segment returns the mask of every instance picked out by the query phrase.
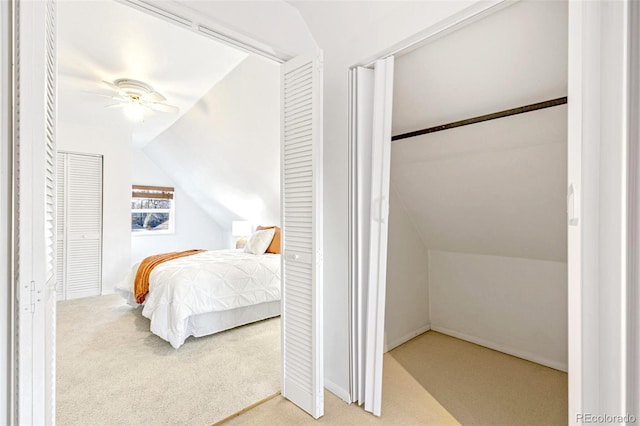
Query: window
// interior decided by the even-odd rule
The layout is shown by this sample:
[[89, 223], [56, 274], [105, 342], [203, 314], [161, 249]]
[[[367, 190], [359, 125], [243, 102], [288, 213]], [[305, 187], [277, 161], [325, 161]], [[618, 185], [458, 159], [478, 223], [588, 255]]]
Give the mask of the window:
[[132, 185], [132, 190], [131, 213], [131, 229], [133, 234], [165, 234], [174, 232], [174, 217], [175, 213], [174, 192], [174, 188], [166, 187]]

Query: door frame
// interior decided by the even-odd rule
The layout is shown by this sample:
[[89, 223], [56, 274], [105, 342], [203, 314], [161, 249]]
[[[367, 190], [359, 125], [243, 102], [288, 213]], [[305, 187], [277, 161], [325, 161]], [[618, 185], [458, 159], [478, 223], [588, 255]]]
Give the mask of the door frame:
[[[295, 57], [268, 44], [230, 29], [208, 17], [203, 16], [176, 2], [169, 6], [171, 10], [165, 5], [161, 7], [144, 0], [113, 0], [119, 3], [196, 33], [247, 52], [259, 55], [278, 64], [282, 65]], [[17, 347], [14, 340], [19, 336], [19, 327], [15, 319], [16, 305], [13, 301], [16, 296], [15, 282], [13, 278], [14, 254], [14, 244], [10, 237], [6, 241], [7, 257], [1, 259], [0, 272], [9, 274], [7, 302], [9, 308], [10, 323], [7, 331], [8, 351], [6, 363], [9, 379], [6, 388], [6, 410], [7, 424], [13, 424], [19, 415], [18, 398], [18, 378], [14, 375]], [[15, 232], [14, 224], [17, 215], [13, 213], [15, 191], [13, 187], [13, 174], [15, 170], [11, 154], [17, 145], [13, 133], [13, 124], [2, 128], [2, 161], [5, 161], [5, 147], [9, 154], [6, 160], [8, 170], [3, 169], [5, 162], [0, 164], [2, 188], [10, 188], [9, 192], [2, 191], [0, 200], [3, 204], [7, 201], [9, 215], [0, 214], [0, 226], [5, 225], [11, 230], [10, 236]], [[13, 24], [18, 3], [25, 0], [1, 2], [1, 19], [4, 24], [6, 19], [9, 24], [1, 28], [6, 30], [0, 38], [3, 48], [6, 44], [11, 48], [1, 50], [10, 59], [6, 65], [3, 57], [0, 63], [3, 67], [1, 71], [4, 76], [5, 64], [9, 71], [8, 75], [13, 75], [12, 62], [15, 53], [14, 44], [18, 29]], [[9, 104], [7, 109], [4, 104], [1, 109], [3, 115], [0, 119], [3, 124], [7, 118], [10, 124], [13, 120], [13, 107], [16, 93], [13, 89], [12, 78], [2, 79], [1, 84], [9, 83], [7, 90], [2, 85], [1, 99]], [[53, 386], [44, 391], [43, 398], [48, 400], [55, 413], [55, 370]], [[42, 343], [47, 350], [52, 352], [55, 360], [56, 352], [56, 339]], [[42, 378], [33, 376], [31, 371], [24, 376], [38, 382]], [[3, 423], [4, 410], [0, 408], [0, 423]], [[0, 355], [0, 369], [6, 361]], [[318, 141], [322, 145], [322, 132], [320, 131]], [[322, 316], [317, 319], [322, 330]], [[0, 250], [0, 255], [4, 254], [4, 245]], [[0, 296], [0, 303], [4, 303], [4, 298]], [[322, 361], [322, 352], [318, 358]], [[4, 395], [2, 388], [0, 396]]]
[[[629, 0], [614, 6], [597, 3], [569, 2], [569, 47], [568, 162], [570, 166], [568, 184], [575, 188], [577, 213], [580, 224], [576, 228], [568, 227], [568, 319], [569, 353], [568, 422], [576, 424], [578, 414], [612, 407], [600, 404], [598, 390], [602, 379], [614, 373], [616, 384], [611, 384], [625, 401], [614, 408], [625, 414], [624, 409], [640, 409], [640, 362], [636, 359], [640, 349], [637, 334], [640, 329], [640, 319], [637, 310], [640, 303], [640, 275], [636, 265], [640, 248], [640, 230], [635, 235], [633, 243], [626, 241], [626, 229], [640, 229], [640, 201], [637, 193], [628, 193], [626, 183], [635, 177], [640, 188], [640, 150], [639, 131], [627, 117], [640, 111], [637, 92], [630, 102], [624, 92], [635, 84], [636, 92], [640, 86], [637, 76], [640, 72], [638, 43], [630, 45], [634, 50], [629, 63], [629, 52], [618, 51], [619, 68], [605, 72], [621, 71], [622, 82], [617, 87], [619, 97], [612, 100], [624, 117], [617, 121], [594, 107], [593, 95], [600, 97], [601, 72], [599, 59], [600, 41], [606, 37], [598, 31], [602, 22], [613, 27], [618, 24], [625, 49], [633, 34], [640, 34], [640, 7]], [[359, 356], [355, 350], [359, 333], [357, 315], [360, 299], [355, 281], [356, 207], [357, 203], [355, 130], [356, 126], [356, 67], [370, 67], [377, 60], [393, 55], [400, 56], [453, 31], [518, 2], [520, 0], [495, 0], [476, 4], [412, 37], [350, 67], [349, 108], [349, 254], [350, 383], [351, 401], [357, 394], [356, 368]], [[602, 350], [598, 338], [588, 337], [588, 330], [604, 318], [620, 337], [619, 364], [612, 368], [589, 356]], [[610, 188], [617, 189], [620, 214], [604, 223], [587, 207], [604, 208], [598, 194], [609, 192]], [[617, 141], [607, 146], [609, 154], [623, 172], [615, 175], [615, 167], [601, 170], [598, 157], [593, 154], [611, 134]], [[619, 220], [614, 239], [620, 245], [614, 250], [594, 237], [607, 225], [614, 223]], [[611, 292], [620, 295], [618, 299], [609, 301], [608, 308], [621, 313], [617, 316], [598, 313], [602, 306], [596, 295]], [[598, 261], [600, 255], [609, 259], [600, 269], [600, 275], [594, 274], [589, 265]], [[606, 138], [600, 134], [600, 123], [613, 126]], [[627, 159], [627, 142], [635, 145], [635, 157]], [[613, 278], [615, 286], [599, 284]], [[625, 379], [627, 372], [633, 376]]]
[[[627, 410], [640, 416], [640, 338], [640, 313], [637, 309], [640, 305], [640, 142], [640, 121], [631, 119], [628, 123], [629, 140], [628, 153], [628, 238], [628, 287], [627, 318], [629, 325], [626, 337], [629, 343], [627, 363], [629, 386], [629, 393], [627, 397]], [[629, 50], [629, 117], [640, 117], [640, 3], [634, 2], [630, 4], [629, 15], [629, 33], [630, 37]]]
[[[13, 424], [13, 407], [15, 403], [13, 393], [14, 385], [13, 374], [14, 368], [12, 358], [13, 337], [11, 330], [13, 330], [13, 301], [14, 297], [13, 286], [9, 285], [12, 281], [13, 274], [11, 261], [12, 257], [12, 195], [13, 131], [12, 127], [13, 107], [13, 90], [10, 78], [3, 77], [0, 82], [0, 208], [0, 234], [7, 236], [1, 239], [0, 254], [0, 281], [8, 284], [0, 292], [0, 311], [4, 317], [0, 322], [7, 325], [3, 325], [0, 331], [0, 348], [7, 348], [0, 353], [0, 375], [7, 378], [6, 382], [0, 387], [0, 424]], [[12, 75], [13, 43], [13, 3], [9, 1], [1, 1], [0, 8], [0, 76]]]

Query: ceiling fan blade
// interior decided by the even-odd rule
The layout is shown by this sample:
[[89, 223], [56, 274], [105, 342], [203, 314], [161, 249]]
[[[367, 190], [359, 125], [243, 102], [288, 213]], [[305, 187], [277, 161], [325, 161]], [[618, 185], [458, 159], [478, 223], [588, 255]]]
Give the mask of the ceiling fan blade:
[[120, 91], [120, 87], [115, 84], [114, 83], [103, 80], [102, 82], [110, 88], [117, 91]]
[[159, 93], [154, 91], [143, 95], [142, 99], [149, 102], [161, 102], [166, 101], [166, 99], [163, 95]]
[[84, 93], [87, 93], [96, 96], [98, 96], [118, 101], [124, 102], [128, 100], [126, 98], [119, 95], [96, 93], [97, 92], [84, 91]]
[[125, 97], [127, 96], [127, 94], [122, 88], [115, 84], [104, 80], [102, 82], [110, 88], [118, 93], [120, 96]]
[[179, 111], [179, 107], [161, 103], [152, 103], [146, 103], [146, 105], [150, 108], [155, 111], [173, 113], [178, 113]]
[[114, 104], [111, 104], [104, 107], [105, 108], [120, 108], [125, 106], [125, 104], [123, 103], [118, 103]]

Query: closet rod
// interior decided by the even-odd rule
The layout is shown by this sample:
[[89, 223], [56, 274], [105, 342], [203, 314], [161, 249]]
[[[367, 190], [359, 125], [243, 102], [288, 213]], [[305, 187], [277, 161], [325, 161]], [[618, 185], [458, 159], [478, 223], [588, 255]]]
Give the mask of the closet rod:
[[519, 107], [471, 118], [424, 129], [392, 136], [392, 141], [394, 141], [431, 133], [477, 123], [505, 117], [552, 107], [568, 103], [567, 102], [567, 96], [546, 101]]

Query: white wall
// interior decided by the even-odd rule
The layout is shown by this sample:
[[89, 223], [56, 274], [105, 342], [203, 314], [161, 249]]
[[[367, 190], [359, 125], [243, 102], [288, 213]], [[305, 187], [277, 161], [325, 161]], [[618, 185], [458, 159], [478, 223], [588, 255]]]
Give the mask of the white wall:
[[251, 55], [218, 83], [190, 110], [171, 127], [147, 145], [142, 151], [172, 178], [192, 199], [197, 200], [202, 209], [227, 232], [231, 230], [231, 220], [248, 220], [254, 225], [279, 224], [280, 198], [280, 72], [279, 65], [269, 60]]
[[544, 260], [567, 261], [566, 224], [567, 122], [566, 105], [550, 108], [392, 142], [391, 179], [429, 249], [530, 258]]
[[230, 248], [227, 243], [227, 236], [213, 219], [203, 211], [197, 203], [161, 169], [154, 163], [140, 149], [132, 148], [132, 184], [137, 185], [174, 186], [175, 218], [175, 232], [171, 234], [154, 235], [146, 234], [131, 234], [131, 263], [133, 264], [148, 256], [159, 253], [197, 248], [212, 250]]
[[561, 370], [567, 371], [567, 263], [509, 257], [459, 253], [429, 250], [429, 280], [431, 329]]
[[115, 127], [103, 127], [64, 122], [59, 122], [57, 132], [57, 142], [59, 150], [79, 153], [98, 154], [103, 155], [103, 231], [102, 294], [112, 293], [115, 285], [122, 279], [131, 265], [130, 207], [131, 199], [131, 137], [128, 130]]
[[397, 197], [395, 188], [391, 188], [390, 192], [387, 279], [385, 317], [385, 350], [389, 350], [428, 330], [430, 325], [427, 251], [410, 218], [403, 203]]

